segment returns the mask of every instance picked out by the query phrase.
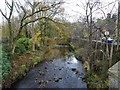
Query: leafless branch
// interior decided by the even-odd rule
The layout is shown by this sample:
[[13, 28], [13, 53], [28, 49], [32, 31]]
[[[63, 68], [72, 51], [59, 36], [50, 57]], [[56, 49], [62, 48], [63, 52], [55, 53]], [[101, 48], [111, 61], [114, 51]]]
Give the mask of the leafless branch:
[[10, 9], [9, 20], [11, 17], [13, 12], [13, 8], [14, 4], [13, 0], [12, 1], [12, 6], [11, 4]]
[[8, 20], [7, 16], [5, 15], [1, 9], [0, 10], [1, 14], [5, 17], [6, 20]]

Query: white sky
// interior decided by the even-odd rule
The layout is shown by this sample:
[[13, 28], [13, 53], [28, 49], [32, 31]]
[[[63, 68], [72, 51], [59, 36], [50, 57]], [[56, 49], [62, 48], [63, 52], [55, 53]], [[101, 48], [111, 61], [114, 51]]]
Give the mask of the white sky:
[[[65, 13], [70, 15], [72, 17], [68, 18], [70, 22], [71, 21], [76, 21], [81, 15], [83, 17], [85, 14], [85, 9], [83, 9], [83, 5], [84, 7], [83, 3], [84, 5], [87, 0], [66, 0], [66, 4], [64, 4], [65, 9]], [[116, 2], [115, 1], [117, 2], [112, 4], [102, 9], [104, 10], [106, 15], [107, 15], [107, 13], [111, 12], [112, 9], [114, 5], [115, 4], [115, 6], [112, 12], [113, 13], [117, 13], [118, 5], [118, 1], [115, 0], [99, 0], [102, 2], [102, 6], [105, 6], [112, 2]], [[103, 13], [99, 10], [93, 13], [93, 17], [98, 18], [103, 16]], [[77, 5], [78, 3], [79, 5], [80, 6]]]
[[[63, 6], [65, 9], [65, 13], [64, 11], [65, 15], [64, 18], [65, 16], [67, 20], [72, 22], [77, 20], [81, 17], [80, 16], [84, 17], [82, 16], [85, 15], [85, 10], [83, 8], [83, 3], [84, 5], [87, 0], [63, 0], [67, 3], [63, 4], [62, 8]], [[109, 13], [112, 9], [114, 4], [114, 3], [102, 9], [105, 11], [105, 14]], [[94, 12], [93, 17], [98, 18], [103, 16], [103, 13], [99, 10], [96, 12]], [[117, 0], [99, 0], [101, 1], [103, 6], [108, 5], [108, 3], [114, 2]], [[4, 13], [5, 11], [5, 2], [4, 4], [5, 0], [0, 0], [0, 10], [1, 8]], [[113, 13], [117, 12], [115, 13], [117, 13], [118, 1], [117, 3], [116, 1], [115, 6], [112, 12]], [[0, 22], [2, 22], [2, 16], [0, 12]], [[22, 2], [25, 0], [20, 0], [22, 4]], [[10, 0], [6, 0], [10, 2], [12, 1]], [[14, 14], [16, 15], [15, 11]], [[8, 8], [7, 11], [9, 10]]]

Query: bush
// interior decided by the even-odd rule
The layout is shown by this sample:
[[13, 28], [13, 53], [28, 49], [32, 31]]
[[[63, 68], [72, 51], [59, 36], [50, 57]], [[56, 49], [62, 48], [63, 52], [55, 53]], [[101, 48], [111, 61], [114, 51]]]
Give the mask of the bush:
[[[106, 75], [109, 68], [109, 62], [107, 61], [99, 60], [95, 60], [94, 63], [94, 72], [98, 74], [99, 75]], [[103, 76], [104, 78], [106, 77], [104, 76]]]
[[36, 65], [37, 63], [42, 61], [41, 57], [36, 57], [32, 58], [28, 58]]
[[93, 72], [89, 71], [88, 71], [84, 77], [84, 79], [87, 83], [89, 86], [89, 88], [108, 88], [108, 79], [107, 78], [103, 80], [104, 79], [100, 78], [102, 77]]
[[87, 71], [84, 77], [85, 82], [87, 82], [90, 88], [108, 88], [108, 63], [109, 65], [108, 61], [96, 60], [95, 59], [94, 64], [93, 68], [94, 66], [93, 70], [91, 70]]
[[2, 66], [2, 79], [6, 78], [9, 74], [8, 72], [11, 68], [11, 63], [10, 63], [8, 54], [4, 51], [1, 50], [3, 49], [0, 49], [2, 58], [1, 62], [0, 62]]
[[6, 52], [9, 59], [10, 58], [14, 55], [11, 53], [11, 46], [8, 44], [2, 44], [2, 51]]
[[22, 64], [19, 70], [18, 73], [19, 74], [21, 75], [25, 73], [25, 71], [28, 71], [28, 69], [26, 65], [27, 64], [23, 64], [23, 66]]
[[120, 48], [114, 52], [113, 57], [112, 65], [113, 65], [119, 61], [120, 59]]
[[2, 44], [2, 50], [8, 53], [11, 53], [11, 48], [9, 44]]
[[18, 53], [23, 53], [29, 50], [31, 50], [31, 44], [29, 38], [23, 37], [25, 38], [21, 38], [17, 40], [16, 45], [15, 52]]

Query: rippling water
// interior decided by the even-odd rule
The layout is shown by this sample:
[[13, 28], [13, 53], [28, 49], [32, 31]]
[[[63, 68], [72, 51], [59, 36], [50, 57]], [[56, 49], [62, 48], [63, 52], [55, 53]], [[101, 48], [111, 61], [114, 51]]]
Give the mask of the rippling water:
[[[60, 58], [55, 59], [51, 61], [48, 61], [38, 64], [37, 67], [34, 68], [30, 70], [26, 76], [21, 80], [15, 83], [13, 87], [11, 88], [87, 88], [87, 87], [86, 83], [82, 81], [82, 77], [84, 76], [85, 71], [82, 65], [82, 63], [75, 58], [73, 54], [72, 56], [66, 57], [68, 56], [63, 56]], [[63, 51], [65, 51], [64, 49]]]

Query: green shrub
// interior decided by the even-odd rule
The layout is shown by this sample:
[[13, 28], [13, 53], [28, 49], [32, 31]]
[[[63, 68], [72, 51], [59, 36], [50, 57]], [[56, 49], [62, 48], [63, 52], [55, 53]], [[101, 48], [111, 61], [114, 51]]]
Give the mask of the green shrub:
[[3, 44], [2, 46], [2, 50], [6, 52], [11, 52], [11, 48], [9, 44]]
[[86, 49], [82, 48], [78, 48], [80, 49], [76, 49], [74, 53], [76, 55], [82, 54], [82, 52]]
[[29, 50], [31, 50], [31, 44], [29, 38], [23, 37], [25, 38], [21, 38], [17, 40], [16, 45], [15, 52], [18, 53], [23, 53]]
[[113, 56], [112, 65], [113, 65], [119, 61], [120, 59], [120, 48], [114, 52]]
[[36, 66], [37, 63], [42, 61], [41, 57], [37, 57], [33, 58], [29, 58]]
[[25, 64], [21, 65], [21, 66], [18, 72], [20, 73], [18, 74], [22, 74], [25, 73], [26, 70], [28, 70]]
[[88, 71], [84, 77], [86, 79], [84, 79], [87, 83], [89, 86], [89, 88], [108, 88], [108, 79], [104, 79], [104, 80], [101, 78], [102, 77], [93, 72], [89, 71], [89, 73]]
[[11, 52], [11, 46], [8, 44], [3, 44], [2, 47], [2, 51], [7, 52], [8, 59], [9, 58], [13, 56]]
[[95, 59], [94, 64], [93, 68], [94, 66], [93, 70], [91, 70], [87, 71], [84, 77], [84, 79], [88, 84], [90, 88], [108, 88], [108, 67], [109, 69], [108, 64], [109, 64], [108, 61], [96, 60]]
[[9, 77], [9, 73], [8, 72], [11, 68], [11, 64], [9, 60], [8, 54], [5, 52], [1, 50], [3, 49], [0, 49], [1, 54], [2, 58], [2, 60], [0, 62], [2, 66], [2, 79], [6, 78], [8, 75]]

